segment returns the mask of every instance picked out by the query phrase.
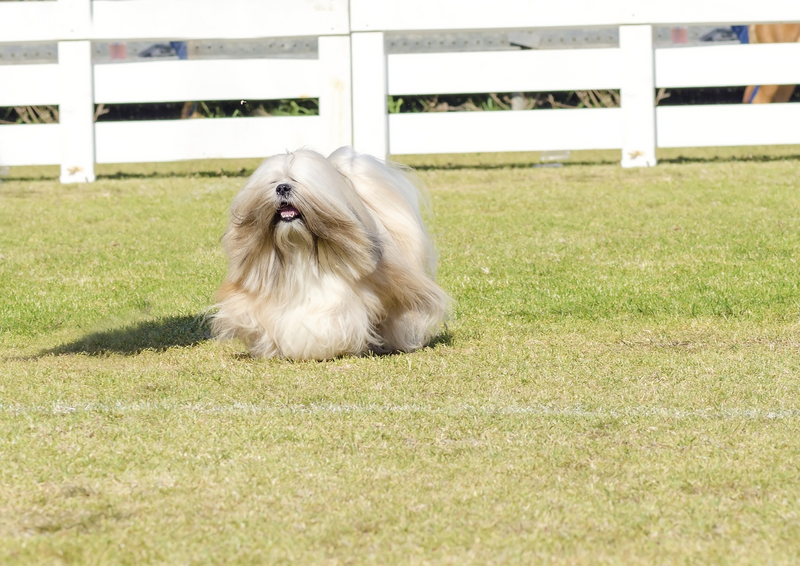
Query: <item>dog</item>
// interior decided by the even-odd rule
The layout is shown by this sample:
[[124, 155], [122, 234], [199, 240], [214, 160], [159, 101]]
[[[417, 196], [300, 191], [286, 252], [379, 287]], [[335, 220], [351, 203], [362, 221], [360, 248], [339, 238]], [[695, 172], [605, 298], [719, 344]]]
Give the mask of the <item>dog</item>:
[[437, 257], [422, 214], [428, 210], [423, 186], [408, 168], [342, 147], [327, 158], [308, 148], [267, 158], [256, 170], [231, 203], [229, 224], [221, 242], [228, 257], [228, 274], [217, 295], [216, 314], [212, 315], [211, 328], [216, 338], [241, 338], [253, 356], [309, 360], [327, 360], [342, 356], [413, 351], [428, 344], [445, 322], [452, 300], [434, 281]]

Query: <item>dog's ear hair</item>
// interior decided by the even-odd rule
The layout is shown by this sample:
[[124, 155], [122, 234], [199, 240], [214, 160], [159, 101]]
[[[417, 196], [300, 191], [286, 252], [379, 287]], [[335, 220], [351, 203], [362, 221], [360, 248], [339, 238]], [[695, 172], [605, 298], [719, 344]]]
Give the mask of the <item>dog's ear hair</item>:
[[306, 150], [300, 150], [295, 153], [291, 168], [288, 172], [298, 185], [293, 198], [297, 206], [302, 212], [303, 222], [316, 239], [315, 249], [320, 266], [324, 270], [331, 270], [349, 279], [359, 279], [374, 271], [383, 252], [378, 227], [372, 214], [365, 205], [349, 178], [332, 163], [317, 153]]
[[335, 272], [350, 279], [359, 279], [372, 273], [376, 270], [383, 254], [383, 245], [377, 233], [364, 231], [362, 227], [360, 237], [356, 239], [349, 237], [342, 238], [336, 237], [317, 240], [316, 251], [320, 267], [324, 270]]
[[309, 229], [316, 237], [317, 244], [316, 249], [319, 263], [322, 268], [334, 271], [350, 279], [358, 279], [374, 272], [383, 253], [383, 245], [373, 218], [364, 206], [359, 201], [346, 203], [347, 209], [335, 211], [325, 207], [305, 207], [306, 213], [303, 217]]
[[284, 263], [280, 253], [272, 243], [274, 236], [272, 228], [262, 229], [254, 223], [246, 222], [239, 224], [232, 221], [222, 238], [223, 248], [228, 256], [228, 279], [246, 287], [251, 291], [255, 291], [274, 282], [278, 270]]
[[267, 196], [271, 193], [260, 189], [274, 183], [273, 174], [254, 174], [234, 199], [229, 212], [229, 224], [222, 238], [222, 245], [229, 259], [229, 267], [228, 280], [247, 287], [251, 291], [255, 291], [274, 282], [277, 270], [283, 263], [279, 250], [274, 245], [275, 229], [274, 204]]

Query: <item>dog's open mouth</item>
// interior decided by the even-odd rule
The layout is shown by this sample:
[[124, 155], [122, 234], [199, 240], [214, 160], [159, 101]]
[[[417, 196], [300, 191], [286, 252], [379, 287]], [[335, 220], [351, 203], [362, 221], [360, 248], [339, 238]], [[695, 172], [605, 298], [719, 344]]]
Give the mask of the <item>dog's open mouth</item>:
[[278, 214], [281, 221], [291, 222], [292, 221], [301, 218], [300, 213], [298, 209], [291, 205], [286, 204], [281, 206], [278, 210]]

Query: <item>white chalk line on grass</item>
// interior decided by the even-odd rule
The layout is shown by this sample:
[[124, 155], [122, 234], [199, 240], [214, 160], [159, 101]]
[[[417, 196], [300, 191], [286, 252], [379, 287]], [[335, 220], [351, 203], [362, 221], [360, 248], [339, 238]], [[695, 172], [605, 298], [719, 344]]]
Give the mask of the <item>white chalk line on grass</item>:
[[63, 415], [86, 413], [158, 413], [223, 415], [312, 415], [365, 414], [475, 415], [521, 416], [588, 419], [649, 417], [668, 419], [743, 420], [789, 420], [800, 419], [800, 409], [794, 408], [773, 409], [751, 408], [712, 408], [688, 409], [640, 406], [616, 408], [599, 408], [510, 405], [474, 405], [466, 404], [440, 407], [414, 404], [396, 405], [366, 404], [299, 404], [295, 405], [243, 403], [217, 404], [209, 403], [125, 402], [103, 403], [94, 402], [78, 403], [54, 402], [40, 405], [6, 404], [0, 402], [0, 413], [21, 415], [30, 414]]

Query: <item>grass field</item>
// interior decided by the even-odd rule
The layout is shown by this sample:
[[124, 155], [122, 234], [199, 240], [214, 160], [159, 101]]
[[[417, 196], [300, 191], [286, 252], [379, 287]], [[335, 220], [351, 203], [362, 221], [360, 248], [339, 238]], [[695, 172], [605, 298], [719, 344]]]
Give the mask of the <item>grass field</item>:
[[7, 564], [283, 563], [314, 564], [797, 564], [800, 560], [800, 177], [800, 148], [763, 149], [672, 153], [655, 169], [622, 170], [609, 154], [586, 154], [562, 169], [532, 168], [530, 154], [409, 158], [433, 193], [440, 260], [439, 282], [457, 301], [448, 330], [433, 346], [412, 354], [307, 363], [251, 359], [239, 344], [209, 342], [202, 318], [226, 269], [219, 244], [229, 202], [255, 162], [198, 163], [105, 168], [94, 185], [58, 185], [49, 169], [14, 169], [0, 188], [0, 558]]

